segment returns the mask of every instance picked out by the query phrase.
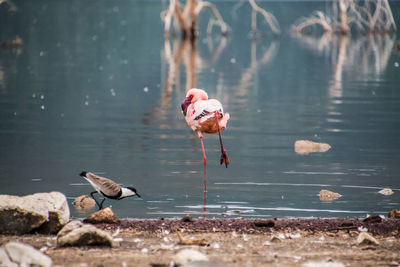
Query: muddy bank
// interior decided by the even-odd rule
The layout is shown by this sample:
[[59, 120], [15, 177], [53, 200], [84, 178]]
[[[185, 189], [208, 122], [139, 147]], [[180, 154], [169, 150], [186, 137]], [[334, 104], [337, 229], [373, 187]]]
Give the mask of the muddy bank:
[[399, 234], [400, 226], [400, 219], [383, 219], [378, 216], [372, 216], [367, 219], [351, 219], [345, 218], [323, 219], [278, 219], [262, 220], [240, 219], [193, 219], [189, 218], [180, 220], [174, 219], [144, 220], [122, 220], [117, 224], [102, 224], [97, 227], [110, 230], [119, 228], [124, 229], [129, 229], [137, 231], [155, 231], [166, 230], [170, 231], [179, 230], [183, 230], [189, 232], [226, 232], [235, 231], [239, 233], [269, 233], [274, 231], [297, 230], [313, 232], [328, 232], [349, 231], [358, 231], [358, 229], [367, 229], [371, 234], [386, 236]]
[[[54, 266], [170, 266], [171, 262], [176, 260], [176, 255], [184, 249], [190, 248], [202, 253], [209, 261], [195, 266], [323, 266], [322, 263], [337, 264], [332, 266], [400, 266], [400, 220], [390, 219], [383, 219], [372, 217], [368, 222], [360, 219], [285, 219], [263, 220], [223, 219], [197, 219], [173, 220], [169, 219], [157, 220], [122, 220], [117, 224], [101, 224], [95, 226], [109, 232], [119, 244], [113, 248], [97, 247], [72, 247], [60, 248], [56, 247], [56, 235], [46, 235], [0, 236], [0, 243], [4, 244], [10, 240], [22, 241], [35, 247], [51, 257]], [[377, 244], [368, 243], [362, 244], [357, 244], [357, 237], [365, 230], [377, 240]]]

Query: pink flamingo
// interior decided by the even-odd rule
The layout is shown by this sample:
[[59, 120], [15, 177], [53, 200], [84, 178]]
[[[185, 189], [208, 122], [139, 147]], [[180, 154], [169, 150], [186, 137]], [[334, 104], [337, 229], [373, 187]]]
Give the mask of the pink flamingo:
[[225, 163], [226, 168], [228, 167], [229, 159], [225, 149], [223, 146], [221, 135], [221, 130], [225, 128], [230, 117], [228, 113], [224, 114], [222, 105], [217, 99], [208, 99], [208, 95], [204, 90], [193, 88], [188, 91], [185, 98], [182, 103], [181, 107], [187, 123], [193, 131], [197, 132], [200, 139], [203, 153], [204, 173], [204, 193], [206, 198], [207, 187], [206, 182], [206, 163], [207, 161], [203, 141], [203, 133], [217, 133], [218, 131], [221, 150], [220, 164]]

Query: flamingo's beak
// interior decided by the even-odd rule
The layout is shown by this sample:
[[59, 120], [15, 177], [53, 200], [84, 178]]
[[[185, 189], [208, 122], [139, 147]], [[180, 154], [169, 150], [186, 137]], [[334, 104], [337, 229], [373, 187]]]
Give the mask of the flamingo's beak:
[[182, 103], [181, 106], [184, 116], [186, 116], [188, 106], [191, 104], [192, 97], [189, 96], [185, 98]]

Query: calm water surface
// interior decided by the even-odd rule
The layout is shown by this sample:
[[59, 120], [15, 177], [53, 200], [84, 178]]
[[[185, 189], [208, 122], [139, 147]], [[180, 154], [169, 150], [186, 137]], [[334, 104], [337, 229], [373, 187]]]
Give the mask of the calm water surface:
[[[216, 27], [210, 39], [204, 33], [210, 13], [204, 12], [200, 18], [200, 35], [195, 47], [179, 41], [164, 42], [160, 12], [167, 7], [167, 1], [14, 1], [17, 11], [10, 11], [7, 4], [0, 5], [0, 41], [12, 40], [18, 36], [24, 41], [24, 47], [0, 51], [0, 193], [21, 195], [51, 191], [62, 191], [71, 203], [74, 198], [92, 191], [90, 185], [78, 175], [83, 169], [111, 178], [124, 185], [134, 185], [144, 199], [129, 198], [121, 201], [106, 200], [119, 217], [142, 218], [179, 217], [186, 213], [200, 214], [203, 210], [203, 169], [201, 147], [197, 135], [188, 128], [180, 111], [180, 104], [187, 88], [193, 86], [206, 89], [210, 97], [220, 99], [231, 118], [222, 136], [232, 163], [227, 170], [219, 165], [218, 138], [215, 134], [204, 136], [208, 162], [208, 182], [207, 217], [213, 217], [228, 212], [228, 216], [259, 217], [363, 217], [367, 214], [384, 214], [400, 205], [400, 53], [394, 49], [396, 36], [338, 38], [299, 38], [289, 33], [290, 26], [296, 19], [317, 9], [324, 10], [330, 6], [322, 2], [260, 2], [261, 6], [271, 11], [279, 20], [282, 32], [279, 38], [268, 36], [254, 40], [249, 39], [251, 11], [247, 3], [240, 6], [228, 1], [216, 3], [232, 32], [226, 39], [220, 37]], [[328, 152], [299, 155], [294, 152], [294, 142], [300, 139], [329, 143], [332, 147]], [[317, 194], [323, 188], [344, 195], [334, 202], [321, 202]], [[400, 2], [391, 2], [397, 25], [400, 17]], [[396, 192], [390, 196], [383, 196], [377, 192], [387, 186]], [[87, 216], [76, 211], [71, 204], [72, 217]], [[247, 211], [238, 215], [229, 215], [232, 210]], [[260, 19], [259, 29], [269, 31]]]

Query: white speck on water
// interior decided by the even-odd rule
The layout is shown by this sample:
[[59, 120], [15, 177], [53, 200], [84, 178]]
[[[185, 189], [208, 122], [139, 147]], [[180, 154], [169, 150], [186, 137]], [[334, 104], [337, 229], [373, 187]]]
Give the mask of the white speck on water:
[[197, 173], [197, 171], [189, 171], [189, 173], [193, 174]]
[[121, 36], [120, 39], [120, 41], [125, 41], [126, 39], [126, 37], [125, 36]]
[[261, 109], [257, 109], [257, 113], [261, 113]]
[[210, 73], [212, 73], [216, 72], [215, 71], [214, 67], [213, 69], [212, 67], [210, 71], [212, 72]]
[[157, 87], [160, 88], [160, 84], [157, 84]]
[[207, 44], [207, 39], [205, 38], [203, 38], [202, 41], [203, 44]]
[[92, 38], [93, 41], [95, 41], [99, 38], [98, 37], [97, 35], [93, 35]]
[[45, 108], [45, 106], [43, 105], [41, 105], [41, 110], [44, 110]]
[[149, 88], [148, 87], [144, 87], [143, 90], [146, 94], [149, 90]]
[[116, 93], [114, 88], [111, 88], [110, 91], [112, 96], [116, 96]]
[[84, 104], [87, 106], [89, 105], [89, 102], [87, 101], [86, 100]]
[[120, 7], [116, 6], [114, 7], [113, 8], [113, 12], [118, 13], [119, 12], [119, 8]]
[[230, 61], [233, 65], [234, 64], [236, 63], [236, 59], [235, 58], [231, 58]]
[[109, 75], [109, 80], [113, 80], [114, 79], [113, 75]]
[[42, 179], [40, 178], [32, 178], [31, 181], [36, 182], [42, 181]]
[[97, 68], [101, 71], [105, 70], [103, 69], [105, 68], [101, 65]]
[[14, 114], [15, 117], [17, 114], [17, 112], [12, 113]]
[[62, 114], [61, 112], [60, 117], [64, 118], [65, 114], [63, 112]]
[[44, 95], [41, 95], [40, 98], [41, 99], [43, 100], [45, 97]]
[[120, 61], [122, 65], [123, 64], [127, 65], [127, 64], [130, 62], [126, 59]]
[[146, 248], [144, 248], [140, 251], [143, 253], [147, 253], [150, 251]]
[[86, 95], [85, 98], [88, 99], [91, 97], [88, 95]]
[[40, 58], [41, 57], [45, 55], [45, 52], [44, 51], [40, 51], [39, 56], [40, 54]]
[[120, 23], [121, 26], [126, 26], [127, 25], [127, 21], [126, 20], [122, 20]]
[[397, 62], [396, 62], [394, 63], [394, 67], [397, 67], [395, 68], [399, 67], [399, 63]]
[[34, 92], [32, 95], [32, 98], [36, 98], [36, 94]]
[[376, 95], [376, 92], [374, 91], [372, 91], [372, 95], [376, 96], [374, 95]]

